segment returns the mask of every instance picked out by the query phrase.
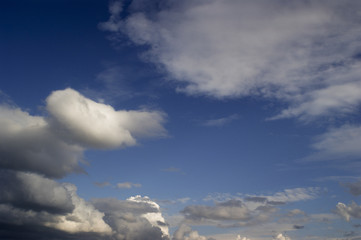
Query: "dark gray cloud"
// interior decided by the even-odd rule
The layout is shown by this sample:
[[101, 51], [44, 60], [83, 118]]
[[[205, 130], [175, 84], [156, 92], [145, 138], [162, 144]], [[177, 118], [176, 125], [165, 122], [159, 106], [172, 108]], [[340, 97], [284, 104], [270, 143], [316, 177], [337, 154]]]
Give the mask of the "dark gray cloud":
[[4, 170], [0, 170], [0, 181], [2, 185], [0, 189], [0, 204], [8, 204], [14, 207], [34, 211], [45, 211], [54, 214], [63, 214], [73, 212], [74, 206], [71, 200], [71, 195], [63, 185], [49, 179], [44, 178], [36, 174], [19, 172]]
[[296, 229], [303, 229], [305, 227], [301, 225], [294, 225], [293, 228]]

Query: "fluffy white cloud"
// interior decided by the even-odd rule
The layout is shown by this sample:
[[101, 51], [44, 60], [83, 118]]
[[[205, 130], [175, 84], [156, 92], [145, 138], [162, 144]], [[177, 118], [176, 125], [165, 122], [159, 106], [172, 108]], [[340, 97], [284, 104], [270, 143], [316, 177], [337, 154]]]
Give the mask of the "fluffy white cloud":
[[147, 60], [158, 64], [169, 74], [170, 78], [179, 82], [179, 90], [192, 94], [203, 94], [219, 98], [255, 95], [280, 99], [289, 103], [289, 107], [274, 118], [299, 117], [305, 121], [317, 117], [336, 113], [341, 114], [352, 112], [360, 103], [360, 58], [361, 44], [359, 40], [361, 32], [359, 8], [360, 2], [350, 1], [288, 1], [245, 1], [229, 0], [195, 1], [187, 0], [158, 5], [158, 9], [147, 6], [146, 10], [141, 1], [134, 0], [127, 10], [131, 14], [122, 20], [120, 16], [122, 9], [119, 2], [113, 2], [110, 8], [111, 17], [108, 21], [100, 24], [100, 28], [115, 33], [114, 38], [121, 33], [127, 35], [133, 43], [150, 47], [143, 57]]
[[164, 121], [164, 116], [161, 112], [144, 110], [134, 111], [117, 111], [111, 106], [93, 101], [83, 96], [73, 89], [68, 89], [53, 92], [47, 99], [47, 109], [51, 116], [51, 123], [56, 131], [60, 132], [61, 136], [67, 138], [71, 141], [88, 147], [101, 148], [109, 148], [126, 146], [130, 146], [136, 144], [136, 137], [152, 137], [165, 135], [165, 129], [161, 126]]
[[279, 240], [291, 240], [291, 238], [288, 238], [290, 237], [284, 235], [281, 233], [277, 235], [274, 239]]

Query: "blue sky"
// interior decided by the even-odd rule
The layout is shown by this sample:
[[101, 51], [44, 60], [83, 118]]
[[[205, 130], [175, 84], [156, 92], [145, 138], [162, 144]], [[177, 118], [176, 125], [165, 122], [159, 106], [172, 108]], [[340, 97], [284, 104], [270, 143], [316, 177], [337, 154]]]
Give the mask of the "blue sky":
[[0, 178], [4, 185], [0, 189], [0, 239], [96, 239], [129, 240], [145, 239], [200, 240], [306, 240], [361, 240], [361, 181], [360, 177], [361, 139], [360, 105], [361, 101], [361, 26], [361, 4], [355, 1], [217, 1], [146, 1], [142, 0], [124, 1], [67, 0], [61, 1], [1, 1], [0, 54]]

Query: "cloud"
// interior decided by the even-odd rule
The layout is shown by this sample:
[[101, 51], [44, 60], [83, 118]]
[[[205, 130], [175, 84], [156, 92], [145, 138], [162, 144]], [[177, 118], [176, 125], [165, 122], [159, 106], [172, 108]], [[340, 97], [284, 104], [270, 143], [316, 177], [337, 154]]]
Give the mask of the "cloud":
[[327, 159], [331, 160], [346, 159], [353, 159], [361, 157], [360, 141], [361, 143], [361, 126], [345, 125], [338, 128], [334, 128], [329, 130], [325, 133], [315, 138], [315, 141], [312, 146], [317, 152], [310, 156], [305, 159], [307, 160], [322, 160]]
[[54, 178], [59, 178], [69, 173], [82, 171], [78, 164], [82, 158], [83, 148], [79, 146], [68, 143], [55, 135], [45, 118], [38, 116], [32, 116], [25, 112], [17, 108], [10, 108], [7, 106], [0, 106], [0, 168], [36, 172]]
[[164, 114], [156, 111], [139, 110], [135, 111], [116, 111], [111, 106], [95, 102], [86, 98], [74, 90], [69, 88], [61, 91], [55, 91], [46, 99], [49, 117], [33, 116], [18, 108], [11, 107], [7, 105], [0, 105], [0, 168], [34, 172], [53, 178], [60, 178], [70, 173], [83, 171], [79, 164], [82, 160], [83, 152], [86, 148], [109, 148], [131, 146], [137, 143], [136, 138], [157, 137], [167, 134], [162, 125], [164, 121]]
[[[206, 1], [186, 1], [163, 4], [154, 3], [158, 7], [150, 6], [144, 7], [137, 1], [133, 1], [129, 8], [122, 9], [119, 2], [113, 2], [110, 7], [110, 19], [106, 22], [100, 23], [100, 29], [113, 32], [113, 40], [126, 36], [136, 45], [145, 45], [147, 49], [143, 56], [145, 60], [155, 63], [168, 74], [169, 78], [179, 83], [178, 90], [191, 94], [199, 94], [219, 98], [231, 98], [249, 96], [255, 96], [280, 99], [290, 105], [272, 119], [295, 117], [308, 121], [323, 116], [331, 115], [339, 117], [354, 111], [361, 102], [360, 67], [360, 57], [361, 45], [359, 41], [361, 28], [358, 23], [361, 17], [358, 12], [361, 3], [353, 1], [325, 1], [289, 1], [285, 5], [284, 1], [222, 1], [218, 0]], [[123, 10], [129, 13], [124, 19], [120, 15]]]
[[213, 127], [218, 127], [223, 126], [233, 121], [238, 119], [239, 117], [239, 116], [235, 114], [227, 117], [220, 118], [207, 120], [207, 121], [203, 123], [204, 126]]
[[[68, 183], [59, 183], [53, 180], [71, 173], [85, 171], [78, 165], [82, 160], [83, 152], [89, 148], [110, 148], [130, 146], [136, 144], [138, 138], [165, 136], [165, 130], [162, 125], [165, 117], [163, 113], [156, 111], [139, 110], [135, 111], [116, 111], [111, 106], [93, 101], [83, 96], [75, 90], [69, 88], [61, 91], [54, 91], [46, 100], [47, 117], [33, 116], [21, 109], [4, 104], [0, 106], [0, 180], [2, 184], [0, 191], [0, 239], [43, 239], [62, 240], [66, 239], [109, 240], [134, 240], [139, 239], [164, 240], [169, 238], [168, 227], [160, 212], [159, 206], [148, 198], [144, 198], [137, 196], [121, 202], [124, 209], [118, 210], [116, 204], [111, 205], [106, 199], [90, 202], [78, 196], [76, 186]], [[102, 186], [110, 183], [96, 183]], [[136, 187], [141, 185], [128, 183]]]
[[111, 184], [108, 182], [95, 182], [94, 184], [99, 187], [103, 187], [108, 186]]
[[361, 206], [358, 205], [354, 202], [353, 202], [349, 205], [339, 202], [336, 207], [336, 208], [335, 212], [340, 216], [344, 218], [346, 221], [350, 221], [351, 217], [356, 218], [361, 218]]
[[78, 144], [93, 148], [109, 148], [131, 146], [136, 144], [136, 137], [154, 137], [165, 136], [165, 130], [162, 125], [164, 121], [164, 116], [161, 112], [141, 110], [137, 111], [117, 111], [109, 105], [98, 103], [86, 98], [74, 90], [68, 89], [53, 92], [47, 99], [47, 109], [51, 116], [51, 123], [53, 128], [63, 137]]
[[245, 204], [240, 200], [233, 199], [223, 202], [217, 203], [213, 206], [199, 205], [190, 205], [185, 208], [181, 212], [185, 217], [186, 221], [193, 224], [199, 224], [212, 225], [220, 227], [234, 227], [249, 226], [261, 223], [269, 220], [273, 213], [277, 212], [277, 209], [269, 205], [259, 205], [254, 208], [250, 207]]
[[210, 240], [210, 239], [204, 236], [199, 235], [199, 233], [198, 232], [191, 229], [188, 225], [182, 224], [180, 226], [175, 232], [173, 236], [172, 240]]
[[343, 183], [342, 186], [346, 187], [348, 190], [352, 195], [357, 196], [361, 195], [361, 181], [356, 181], [358, 182], [348, 183]]
[[95, 209], [92, 205], [77, 195], [75, 186], [71, 184], [61, 184], [49, 179], [34, 173], [26, 173], [1, 170], [1, 180], [5, 183], [3, 188], [1, 188], [0, 207], [0, 214], [1, 224], [16, 225], [25, 227], [28, 226], [57, 229], [66, 233], [92, 232], [102, 234], [111, 234], [111, 228], [104, 222], [103, 218], [104, 214]]
[[128, 182], [124, 182], [122, 183], [117, 183], [116, 187], [119, 188], [124, 188], [129, 189], [135, 187], [141, 187], [141, 184], [134, 183]]
[[274, 239], [279, 240], [291, 240], [291, 238], [288, 238], [290, 237], [284, 235], [282, 233], [278, 234], [278, 235], [274, 237]]
[[108, 199], [93, 199], [92, 202], [95, 207], [105, 213], [105, 217], [116, 233], [115, 235], [116, 239], [158, 239], [169, 239], [168, 227], [160, 211], [159, 205], [152, 201], [147, 197], [135, 196], [126, 200]]

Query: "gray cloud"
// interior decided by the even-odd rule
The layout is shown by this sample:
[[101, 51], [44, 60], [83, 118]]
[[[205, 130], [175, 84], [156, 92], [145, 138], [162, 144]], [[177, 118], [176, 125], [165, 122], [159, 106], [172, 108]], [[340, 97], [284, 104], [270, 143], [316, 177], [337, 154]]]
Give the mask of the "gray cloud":
[[105, 220], [116, 232], [115, 237], [120, 240], [137, 239], [155, 239], [163, 240], [169, 239], [168, 226], [162, 216], [158, 205], [148, 198], [144, 198], [137, 196], [127, 200], [107, 199], [93, 199], [92, 202], [96, 208], [105, 213]]
[[336, 208], [335, 212], [340, 216], [344, 218], [346, 221], [350, 221], [351, 217], [356, 218], [361, 218], [361, 206], [358, 205], [354, 202], [353, 202], [349, 205], [339, 202], [336, 207]]
[[361, 195], [361, 181], [356, 181], [358, 182], [348, 183], [343, 183], [342, 186], [346, 187], [348, 190], [352, 195], [357, 196]]
[[0, 189], [0, 204], [8, 204], [16, 208], [35, 211], [45, 211], [54, 214], [62, 214], [72, 212], [74, 208], [74, 206], [71, 200], [71, 195], [64, 185], [58, 183], [46, 178], [44, 178], [36, 174], [10, 171], [0, 170], [0, 182], [2, 182], [2, 186]]

